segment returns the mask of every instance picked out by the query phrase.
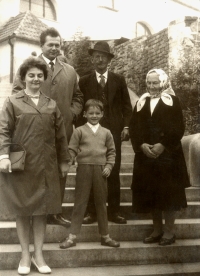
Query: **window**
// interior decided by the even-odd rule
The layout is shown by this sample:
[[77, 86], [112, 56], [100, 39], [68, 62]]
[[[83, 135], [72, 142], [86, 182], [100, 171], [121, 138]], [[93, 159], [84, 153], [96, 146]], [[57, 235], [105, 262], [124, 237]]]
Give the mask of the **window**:
[[151, 32], [149, 28], [146, 24], [141, 22], [137, 22], [136, 24], [135, 37], [139, 37], [144, 35], [148, 36], [151, 35]]
[[20, 12], [25, 12], [28, 10], [30, 10], [35, 16], [51, 20], [56, 20], [56, 14], [55, 9], [51, 1], [49, 0], [21, 0], [20, 3]]

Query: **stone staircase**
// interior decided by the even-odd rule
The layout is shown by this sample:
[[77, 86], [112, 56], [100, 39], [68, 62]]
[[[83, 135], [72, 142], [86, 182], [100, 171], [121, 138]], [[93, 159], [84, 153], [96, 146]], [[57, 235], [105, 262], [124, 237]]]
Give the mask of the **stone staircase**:
[[[131, 192], [130, 187], [132, 175], [133, 160], [134, 156], [130, 142], [124, 142], [122, 147], [121, 186], [121, 210], [128, 220], [127, 225], [120, 225], [109, 222], [109, 232], [112, 237], [120, 242], [120, 248], [109, 248], [100, 245], [97, 223], [90, 225], [83, 225], [78, 240], [77, 246], [66, 250], [59, 249], [59, 242], [68, 235], [69, 230], [61, 226], [56, 226], [48, 225], [47, 228], [44, 250], [45, 259], [52, 269], [52, 275], [64, 275], [75, 276], [82, 275], [93, 276], [129, 275], [136, 276], [151, 276], [156, 275], [169, 276], [173, 275], [180, 276], [193, 276], [200, 275], [200, 191], [199, 187], [192, 187], [186, 190], [188, 202], [188, 208], [177, 213], [176, 228], [176, 233], [177, 239], [175, 244], [168, 246], [162, 247], [157, 244], [147, 245], [142, 243], [143, 238], [152, 232], [152, 222], [149, 214], [136, 215], [131, 213]], [[11, 276], [17, 274], [16, 270], [20, 259], [21, 251], [16, 232], [16, 225], [14, 221], [14, 217], [3, 217], [0, 213], [0, 276], [8, 275]], [[75, 167], [72, 167], [67, 180], [65, 199], [63, 206], [66, 217], [70, 218], [72, 212], [74, 197], [75, 175]], [[30, 275], [38, 275], [38, 272], [31, 271]], [[31, 252], [34, 247], [31, 245]]]

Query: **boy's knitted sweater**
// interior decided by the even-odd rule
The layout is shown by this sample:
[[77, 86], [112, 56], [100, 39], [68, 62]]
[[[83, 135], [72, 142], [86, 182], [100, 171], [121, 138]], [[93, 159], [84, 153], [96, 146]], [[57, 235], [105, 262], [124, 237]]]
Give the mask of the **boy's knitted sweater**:
[[69, 150], [73, 160], [76, 155], [78, 164], [83, 164], [104, 165], [112, 170], [115, 162], [115, 147], [113, 137], [109, 129], [103, 128], [100, 124], [98, 129], [95, 134], [89, 126], [86, 124], [82, 126], [75, 129], [70, 140], [69, 146]]

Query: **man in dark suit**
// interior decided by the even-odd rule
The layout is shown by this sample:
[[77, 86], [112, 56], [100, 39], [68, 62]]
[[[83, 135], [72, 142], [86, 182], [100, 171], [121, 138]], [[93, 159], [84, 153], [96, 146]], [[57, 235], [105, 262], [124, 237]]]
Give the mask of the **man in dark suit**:
[[[79, 81], [79, 85], [84, 97], [84, 103], [89, 99], [97, 99], [102, 101], [104, 105], [104, 116], [100, 122], [102, 126], [108, 128], [111, 132], [114, 139], [116, 150], [116, 156], [115, 165], [108, 179], [108, 219], [116, 223], [125, 224], [126, 222], [125, 218], [120, 215], [120, 180], [119, 176], [121, 160], [121, 142], [129, 139], [129, 122], [131, 117], [132, 109], [129, 95], [124, 77], [115, 73], [108, 71], [108, 65], [114, 56], [110, 51], [108, 43], [103, 41], [99, 41], [95, 45], [93, 49], [89, 49], [88, 51], [91, 56], [91, 60], [96, 71], [91, 74], [81, 77]], [[88, 224], [96, 221], [96, 215], [94, 211], [95, 210], [92, 193], [88, 205], [88, 213], [83, 221], [84, 224]], [[78, 125], [84, 124], [84, 118], [80, 117]]]
[[[48, 96], [56, 101], [64, 120], [68, 142], [69, 142], [71, 136], [73, 131], [73, 123], [82, 110], [83, 104], [83, 96], [78, 86], [77, 75], [73, 67], [67, 64], [60, 61], [57, 57], [60, 53], [62, 39], [59, 33], [55, 28], [49, 28], [41, 33], [40, 38], [40, 42], [42, 53], [39, 57], [41, 60], [47, 64], [48, 72], [48, 76], [41, 88], [41, 92]], [[48, 223], [53, 224], [61, 224], [59, 225], [69, 226], [70, 222], [61, 214], [48, 217]], [[24, 84], [21, 80], [18, 69], [13, 85], [12, 93], [16, 93], [21, 90], [25, 88]], [[64, 193], [65, 189], [66, 177], [62, 178], [60, 176], [61, 198], [63, 203]]]

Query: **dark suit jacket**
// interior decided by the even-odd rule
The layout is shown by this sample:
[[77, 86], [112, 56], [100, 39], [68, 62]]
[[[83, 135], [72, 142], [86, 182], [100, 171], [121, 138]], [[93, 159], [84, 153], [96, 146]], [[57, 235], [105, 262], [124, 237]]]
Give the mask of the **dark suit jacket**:
[[[74, 118], [82, 111], [83, 101], [83, 95], [79, 89], [77, 79], [77, 75], [73, 67], [67, 64], [63, 63], [57, 59], [54, 68], [54, 73], [47, 65], [48, 71], [48, 77], [42, 85], [41, 90], [44, 94], [56, 101], [57, 104], [63, 117], [66, 129], [68, 140], [70, 139], [73, 129], [72, 123]], [[25, 85], [20, 79], [19, 70], [18, 70], [13, 84], [13, 88], [12, 93], [16, 93], [21, 90], [24, 89]], [[39, 57], [44, 63], [44, 61], [41, 54]]]
[[[122, 130], [125, 126], [129, 127], [129, 124], [132, 112], [132, 108], [128, 91], [124, 77], [115, 73], [109, 71], [108, 74], [107, 85], [108, 83], [108, 95], [109, 115], [110, 129], [112, 133], [120, 134]], [[90, 99], [97, 99], [98, 82], [97, 81], [95, 71], [91, 74], [87, 75], [80, 78], [79, 82], [79, 86], [84, 97], [84, 103]], [[79, 119], [78, 126], [84, 123], [83, 117]]]

